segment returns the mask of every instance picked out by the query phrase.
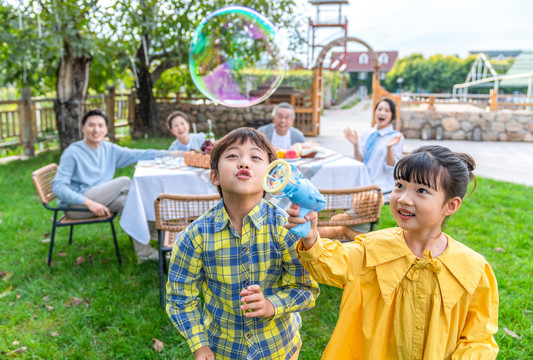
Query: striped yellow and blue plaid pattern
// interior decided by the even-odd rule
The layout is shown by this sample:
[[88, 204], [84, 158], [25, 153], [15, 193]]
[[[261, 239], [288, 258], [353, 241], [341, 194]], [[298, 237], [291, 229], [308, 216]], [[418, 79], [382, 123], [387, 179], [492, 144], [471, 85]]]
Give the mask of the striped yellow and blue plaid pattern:
[[[245, 359], [248, 353], [255, 359], [289, 359], [295, 352], [301, 341], [299, 331], [301, 320], [298, 312], [312, 308], [319, 293], [318, 285], [309, 275], [299, 261], [295, 248], [298, 239], [283, 227], [286, 222], [286, 213], [275, 205], [263, 200], [244, 218], [241, 237], [232, 226], [222, 200], [178, 235], [172, 252], [167, 287], [167, 311], [173, 323], [187, 342], [193, 352], [203, 346], [209, 345], [217, 360], [228, 359]], [[262, 292], [272, 303], [275, 309], [275, 315], [269, 319], [247, 318], [241, 308], [240, 293], [245, 286], [259, 284]], [[201, 310], [199, 292], [203, 292], [204, 305]]]

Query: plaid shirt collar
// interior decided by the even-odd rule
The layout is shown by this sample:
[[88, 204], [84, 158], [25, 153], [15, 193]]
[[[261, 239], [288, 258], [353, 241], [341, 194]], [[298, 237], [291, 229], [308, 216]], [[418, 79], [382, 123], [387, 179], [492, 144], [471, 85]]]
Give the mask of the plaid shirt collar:
[[[244, 218], [243, 221], [243, 225], [251, 221], [252, 223], [258, 231], [261, 229], [265, 217], [268, 204], [263, 198]], [[215, 226], [215, 232], [219, 232], [228, 226], [228, 230], [231, 222], [229, 215], [226, 210], [224, 206], [223, 198], [215, 207], [214, 212]]]

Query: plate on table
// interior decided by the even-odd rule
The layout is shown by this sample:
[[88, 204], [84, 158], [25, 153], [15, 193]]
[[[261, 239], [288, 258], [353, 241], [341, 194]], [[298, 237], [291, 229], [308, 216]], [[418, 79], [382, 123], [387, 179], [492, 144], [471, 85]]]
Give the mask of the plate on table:
[[301, 155], [301, 158], [304, 158], [309, 159], [317, 157], [318, 151], [314, 151], [312, 152], [311, 152], [305, 155]]
[[301, 157], [296, 157], [298, 158], [283, 158], [283, 160], [285, 160], [289, 162], [293, 162], [301, 159]]
[[323, 158], [328, 154], [324, 151], [318, 151], [313, 158], [315, 159], [319, 159]]

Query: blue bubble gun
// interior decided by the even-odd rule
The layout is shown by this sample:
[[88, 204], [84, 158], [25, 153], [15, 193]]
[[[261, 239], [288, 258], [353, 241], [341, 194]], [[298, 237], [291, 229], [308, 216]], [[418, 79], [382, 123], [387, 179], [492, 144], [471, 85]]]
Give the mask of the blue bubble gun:
[[[265, 171], [262, 184], [265, 191], [275, 197], [287, 197], [291, 202], [300, 206], [299, 217], [303, 217], [312, 210], [318, 211], [322, 210], [326, 203], [324, 196], [318, 190], [308, 179], [304, 178], [298, 169], [293, 165], [284, 160], [279, 159], [271, 163]], [[305, 223], [289, 229], [293, 234], [301, 238], [305, 237], [309, 234], [310, 228], [310, 220]]]

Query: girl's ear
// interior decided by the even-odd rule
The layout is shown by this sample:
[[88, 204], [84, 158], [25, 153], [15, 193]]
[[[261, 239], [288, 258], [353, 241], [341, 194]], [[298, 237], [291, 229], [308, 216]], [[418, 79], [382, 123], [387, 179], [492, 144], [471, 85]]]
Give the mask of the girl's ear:
[[459, 208], [461, 206], [462, 200], [460, 197], [454, 197], [446, 202], [444, 212], [445, 216], [449, 216], [455, 213]]
[[211, 182], [214, 186], [219, 186], [220, 184], [220, 182], [218, 178], [218, 174], [214, 171], [216, 170], [211, 170], [210, 174], [210, 178]]

